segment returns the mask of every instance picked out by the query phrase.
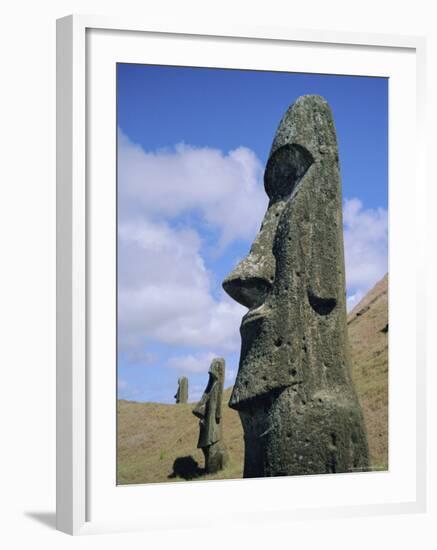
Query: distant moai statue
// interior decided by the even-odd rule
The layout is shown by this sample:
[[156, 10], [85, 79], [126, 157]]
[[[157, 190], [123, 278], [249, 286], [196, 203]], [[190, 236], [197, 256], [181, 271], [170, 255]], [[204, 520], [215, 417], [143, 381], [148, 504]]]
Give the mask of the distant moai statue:
[[369, 469], [367, 439], [362, 414], [350, 376], [351, 363], [347, 336], [341, 188], [338, 160], [338, 150], [332, 113], [326, 101], [321, 96], [302, 96], [287, 110], [277, 130], [264, 174], [265, 190], [270, 200], [261, 228], [248, 254], [224, 280], [223, 287], [231, 297], [249, 309], [242, 321], [240, 330], [242, 341], [239, 369], [229, 405], [238, 411], [243, 425], [245, 444], [244, 477], [314, 474], [359, 471]]
[[174, 397], [176, 399], [176, 403], [179, 404], [187, 403], [188, 399], [188, 378], [186, 377], [182, 377], [178, 379], [178, 388], [176, 393]]
[[214, 473], [222, 469], [226, 465], [228, 458], [226, 448], [222, 439], [222, 398], [225, 374], [225, 361], [221, 358], [217, 358], [212, 361], [209, 371], [209, 378], [207, 386], [201, 399], [193, 410], [193, 414], [200, 419], [199, 426], [199, 438], [197, 447], [202, 448], [205, 458], [205, 469], [207, 473]]

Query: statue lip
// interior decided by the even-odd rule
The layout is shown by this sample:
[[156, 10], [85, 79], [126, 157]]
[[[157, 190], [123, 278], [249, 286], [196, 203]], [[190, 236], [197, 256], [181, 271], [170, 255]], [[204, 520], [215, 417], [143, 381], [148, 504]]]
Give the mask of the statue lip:
[[249, 310], [242, 318], [241, 326], [242, 324], [242, 326], [251, 322], [261, 319], [265, 318], [267, 315], [267, 305], [266, 307], [264, 303], [254, 308], [249, 309]]

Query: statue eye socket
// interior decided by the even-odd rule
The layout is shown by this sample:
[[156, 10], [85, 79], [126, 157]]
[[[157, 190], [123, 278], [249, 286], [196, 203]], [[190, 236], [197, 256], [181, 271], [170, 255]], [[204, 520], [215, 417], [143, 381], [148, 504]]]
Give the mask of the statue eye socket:
[[264, 184], [266, 192], [270, 199], [276, 200], [284, 198], [291, 194], [296, 185], [305, 174], [314, 161], [313, 157], [309, 151], [303, 147], [297, 144], [290, 144], [280, 148], [269, 158], [264, 175]]

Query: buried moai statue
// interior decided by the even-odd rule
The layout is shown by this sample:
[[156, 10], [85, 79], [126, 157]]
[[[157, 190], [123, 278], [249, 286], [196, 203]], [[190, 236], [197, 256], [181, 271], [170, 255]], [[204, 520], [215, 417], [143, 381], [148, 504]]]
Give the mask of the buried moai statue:
[[236, 301], [249, 308], [241, 323], [242, 346], [238, 373], [229, 405], [238, 411], [243, 425], [245, 445], [244, 477], [253, 477], [362, 471], [369, 469], [367, 440], [361, 410], [351, 380], [346, 318], [344, 259], [341, 190], [336, 137], [332, 114], [327, 102], [321, 96], [302, 96], [288, 109], [278, 127], [264, 174], [264, 183], [269, 202], [262, 225], [247, 257], [242, 260], [223, 282], [224, 289]]
[[222, 437], [222, 399], [225, 371], [225, 361], [221, 358], [217, 358], [212, 361], [209, 371], [209, 379], [205, 390], [201, 399], [193, 410], [193, 414], [200, 419], [199, 426], [199, 438], [197, 447], [202, 449], [205, 457], [205, 469], [207, 473], [214, 473], [222, 469], [226, 465], [228, 458], [227, 452]]
[[187, 403], [188, 399], [188, 378], [186, 377], [182, 377], [178, 379], [178, 388], [176, 393], [174, 397], [176, 401], [177, 404], [182, 404]]

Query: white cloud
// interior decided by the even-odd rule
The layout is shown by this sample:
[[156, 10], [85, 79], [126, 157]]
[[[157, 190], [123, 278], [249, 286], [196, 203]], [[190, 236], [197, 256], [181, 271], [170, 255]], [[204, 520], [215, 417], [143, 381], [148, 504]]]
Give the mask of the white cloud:
[[356, 198], [345, 200], [343, 210], [346, 278], [348, 297], [348, 309], [352, 308], [386, 273], [388, 268], [388, 219], [387, 210], [382, 208], [374, 209], [364, 209], [361, 201]]
[[212, 294], [211, 275], [206, 268], [201, 253], [202, 242], [198, 233], [192, 229], [171, 226], [168, 221], [181, 215], [196, 212], [205, 227], [214, 227], [219, 233], [218, 247], [222, 249], [236, 239], [251, 240], [256, 233], [268, 200], [261, 185], [262, 167], [253, 152], [246, 148], [239, 148], [225, 155], [220, 151], [206, 148], [200, 149], [179, 145], [174, 150], [147, 153], [131, 142], [120, 131], [119, 140], [119, 219], [118, 234], [119, 252], [118, 293], [119, 339], [120, 350], [136, 357], [135, 350], [145, 349], [146, 339], [153, 339], [165, 344], [215, 349], [222, 353], [237, 350], [239, 346], [239, 326], [245, 309], [222, 292], [217, 299]]
[[146, 336], [165, 344], [216, 348], [223, 352], [239, 349], [239, 325], [245, 309], [222, 293], [218, 300], [212, 296], [210, 276], [200, 254], [201, 241], [194, 231], [176, 230], [164, 223], [152, 223], [148, 219], [134, 224], [119, 224], [119, 290], [118, 299], [120, 350], [130, 350], [144, 346]]
[[203, 221], [220, 230], [220, 246], [224, 247], [235, 239], [251, 240], [255, 235], [266, 208], [268, 199], [260, 182], [262, 181], [263, 167], [253, 152], [244, 146], [224, 154], [220, 150], [208, 148], [196, 148], [182, 144], [177, 145], [174, 150], [167, 150], [155, 152], [145, 152], [120, 132], [118, 161], [119, 171], [119, 214], [121, 218], [131, 220], [139, 216], [157, 216], [174, 217], [189, 211], [197, 211], [201, 216]]
[[183, 356], [176, 356], [169, 359], [166, 366], [177, 369], [183, 372], [191, 372], [198, 373], [207, 372], [211, 364], [212, 360], [218, 356], [215, 352], [206, 352], [204, 353], [190, 354]]

